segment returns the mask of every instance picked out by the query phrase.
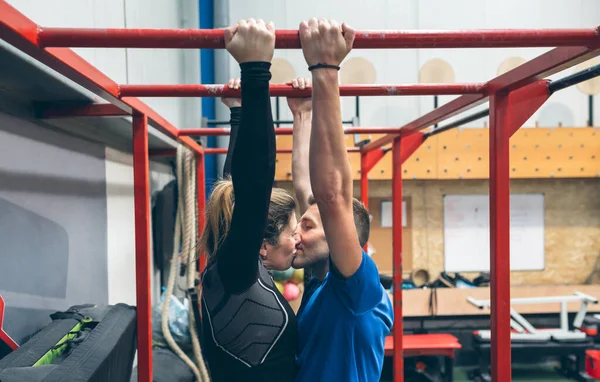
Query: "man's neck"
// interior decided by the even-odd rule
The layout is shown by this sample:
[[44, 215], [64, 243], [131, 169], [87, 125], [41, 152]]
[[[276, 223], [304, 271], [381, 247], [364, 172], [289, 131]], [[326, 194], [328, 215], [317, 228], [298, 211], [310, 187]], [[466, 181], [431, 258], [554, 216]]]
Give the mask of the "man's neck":
[[327, 259], [322, 261], [321, 261], [313, 265], [313, 274], [318, 280], [323, 281], [329, 271], [329, 260]]

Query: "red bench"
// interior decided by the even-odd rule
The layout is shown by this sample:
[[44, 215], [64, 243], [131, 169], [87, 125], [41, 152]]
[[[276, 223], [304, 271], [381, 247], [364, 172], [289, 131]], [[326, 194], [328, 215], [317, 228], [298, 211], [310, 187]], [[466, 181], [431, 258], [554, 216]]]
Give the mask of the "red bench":
[[[455, 356], [455, 350], [462, 348], [456, 337], [450, 334], [417, 334], [413, 335], [403, 335], [403, 353], [404, 357], [426, 356], [443, 356], [445, 359], [445, 381], [452, 381], [453, 364], [453, 360]], [[393, 356], [394, 348], [393, 336], [387, 336], [385, 343], [385, 356]]]

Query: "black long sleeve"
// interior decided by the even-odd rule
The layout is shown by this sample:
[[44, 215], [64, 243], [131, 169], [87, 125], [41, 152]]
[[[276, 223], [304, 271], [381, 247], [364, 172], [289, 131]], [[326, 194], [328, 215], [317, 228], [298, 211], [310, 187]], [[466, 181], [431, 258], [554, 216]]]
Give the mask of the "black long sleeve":
[[228, 234], [217, 254], [217, 269], [226, 289], [232, 293], [244, 291], [256, 282], [258, 269], [258, 254], [263, 241], [267, 221], [269, 205], [275, 173], [276, 146], [269, 91], [270, 63], [266, 62], [241, 63], [242, 101], [242, 115], [240, 127], [234, 145], [231, 171], [235, 200], [232, 220]]
[[241, 121], [242, 107], [231, 107], [230, 110], [230, 136], [227, 154], [223, 170], [223, 178], [226, 178], [231, 175], [232, 156], [236, 141], [239, 128]]

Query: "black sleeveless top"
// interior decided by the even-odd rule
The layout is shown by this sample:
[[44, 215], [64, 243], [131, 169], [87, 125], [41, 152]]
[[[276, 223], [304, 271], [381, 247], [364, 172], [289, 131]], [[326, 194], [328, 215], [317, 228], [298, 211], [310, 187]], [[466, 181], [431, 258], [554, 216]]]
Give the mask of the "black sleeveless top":
[[241, 64], [242, 96], [241, 123], [234, 135], [233, 123], [229, 152], [231, 170], [235, 199], [232, 221], [227, 236], [217, 250], [216, 259], [203, 273], [202, 288], [203, 351], [213, 382], [249, 381], [282, 382], [294, 381], [296, 374], [297, 328], [296, 317], [289, 304], [277, 289], [271, 277], [258, 258], [259, 251], [263, 241], [275, 171], [276, 146], [269, 95], [270, 63], [253, 62]]
[[294, 381], [296, 374], [295, 356], [297, 347], [297, 328], [296, 317], [293, 310], [275, 286], [271, 277], [263, 266], [259, 265], [259, 274], [255, 283], [242, 293], [229, 295], [225, 290], [215, 265], [206, 270], [203, 282], [203, 321], [204, 349], [211, 373], [212, 380], [216, 382], [223, 381]]

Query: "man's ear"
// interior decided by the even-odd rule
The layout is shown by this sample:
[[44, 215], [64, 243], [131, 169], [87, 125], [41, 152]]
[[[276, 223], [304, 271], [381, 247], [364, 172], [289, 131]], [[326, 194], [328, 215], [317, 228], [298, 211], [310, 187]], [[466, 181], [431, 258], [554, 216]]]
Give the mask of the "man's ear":
[[263, 242], [259, 251], [260, 256], [263, 261], [267, 259], [267, 244], [266, 240], [263, 240]]

